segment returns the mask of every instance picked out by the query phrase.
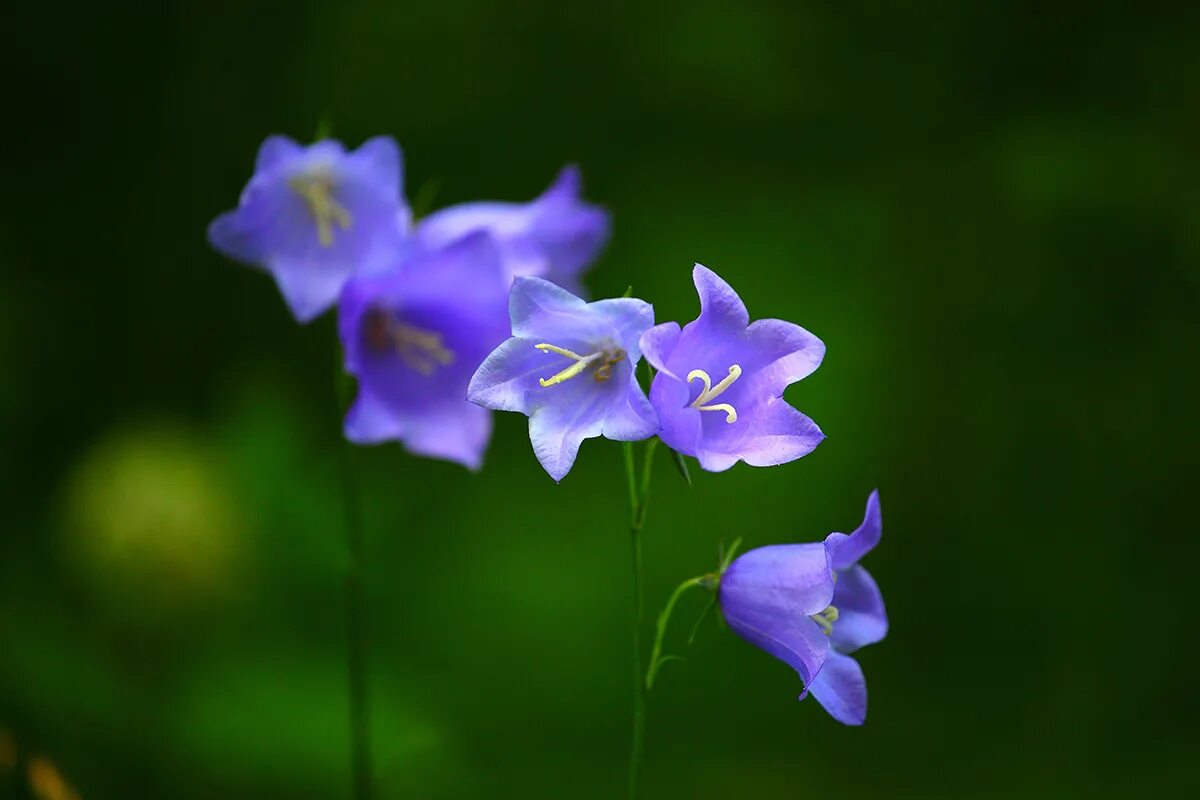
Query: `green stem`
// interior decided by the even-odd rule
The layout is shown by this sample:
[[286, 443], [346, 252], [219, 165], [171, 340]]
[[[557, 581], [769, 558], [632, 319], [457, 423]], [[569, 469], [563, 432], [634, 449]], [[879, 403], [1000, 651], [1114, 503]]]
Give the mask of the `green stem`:
[[368, 800], [372, 797], [371, 758], [366, 671], [367, 645], [366, 603], [363, 575], [364, 553], [365, 549], [360, 498], [352, 470], [350, 444], [338, 443], [341, 456], [342, 490], [349, 561], [346, 577], [349, 700], [353, 787], [355, 800]]
[[686, 591], [691, 588], [702, 585], [713, 576], [699, 576], [687, 580], [682, 583], [674, 590], [663, 610], [658, 617], [656, 625], [656, 634], [650, 657], [648, 669], [645, 676], [645, 688], [647, 692], [652, 689], [654, 681], [659, 669], [666, 660], [662, 655], [662, 647], [666, 629], [675, 606], [680, 596]]
[[648, 502], [653, 458], [657, 442], [656, 437], [648, 442], [644, 456], [640, 481], [637, 475], [632, 442], [623, 443], [623, 455], [630, 500], [630, 533], [633, 591], [633, 641], [634, 699], [632, 740], [629, 761], [629, 782], [628, 797], [632, 800], [637, 796], [638, 778], [644, 745], [646, 706], [643, 672], [641, 629], [643, 619], [642, 558], [641, 532], [644, 525]]

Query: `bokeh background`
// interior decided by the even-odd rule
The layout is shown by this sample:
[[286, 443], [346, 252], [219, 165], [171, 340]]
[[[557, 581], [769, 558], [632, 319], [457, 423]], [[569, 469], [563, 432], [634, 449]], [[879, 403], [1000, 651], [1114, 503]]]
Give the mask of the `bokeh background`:
[[[0, 29], [5, 114], [0, 209], [0, 796], [57, 798], [335, 798], [349, 796], [343, 577], [346, 560], [337, 477], [340, 413], [330, 387], [337, 351], [331, 316], [298, 328], [267, 278], [208, 250], [205, 224], [235, 202], [262, 137], [277, 132], [310, 139], [322, 118], [348, 143], [391, 132], [406, 151], [406, 193], [421, 211], [466, 199], [531, 199], [566, 161], [582, 165], [589, 197], [613, 211], [614, 239], [587, 282], [597, 297], [635, 288], [664, 320], [694, 317], [691, 263], [711, 265], [739, 289], [754, 315], [797, 320], [828, 343], [825, 365], [788, 394], [830, 437], [813, 455], [785, 467], [694, 475], [691, 489], [659, 458], [645, 542], [650, 615], [679, 580], [713, 568], [718, 543], [741, 535], [749, 546], [816, 538], [857, 525], [868, 490], [881, 488], [886, 537], [869, 562], [890, 606], [891, 636], [861, 653], [872, 696], [867, 726], [847, 730], [798, 695], [796, 674], [707, 618], [691, 648], [683, 640], [704, 599], [686, 598], [670, 646], [688, 660], [666, 666], [650, 705], [644, 795], [657, 798], [802, 797], [1089, 798], [1178, 791], [1196, 778], [1197, 724], [1195, 587], [1200, 225], [1200, 13], [1173, 3], [685, 3], [291, 2], [166, 4], [95, 8], [6, 3]], [[535, 464], [521, 416], [502, 414], [482, 473], [407, 456], [397, 445], [354, 451], [368, 524], [371, 688], [380, 795], [385, 798], [613, 798], [623, 792], [630, 705], [626, 500], [618, 446], [593, 440], [558, 487]]]

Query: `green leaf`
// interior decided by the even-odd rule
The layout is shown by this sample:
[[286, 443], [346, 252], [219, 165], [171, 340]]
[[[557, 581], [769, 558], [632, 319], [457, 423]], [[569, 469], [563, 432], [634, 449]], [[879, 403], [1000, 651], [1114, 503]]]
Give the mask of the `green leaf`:
[[628, 298], [632, 297], [633, 289], [632, 285], [629, 285], [625, 291], [622, 296], [624, 298]]
[[670, 450], [672, 457], [672, 461], [678, 471], [689, 487], [692, 487], [692, 482], [687, 464], [683, 455], [673, 449]]

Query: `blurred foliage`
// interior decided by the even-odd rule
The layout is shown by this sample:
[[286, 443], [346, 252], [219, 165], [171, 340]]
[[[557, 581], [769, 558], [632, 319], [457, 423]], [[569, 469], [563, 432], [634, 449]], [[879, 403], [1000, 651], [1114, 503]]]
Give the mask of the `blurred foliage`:
[[[691, 648], [681, 638], [705, 598], [681, 601], [675, 649], [688, 659], [665, 668], [651, 698], [645, 796], [704, 798], [759, 795], [1085, 798], [1177, 791], [1192, 781], [1200, 707], [1187, 640], [1200, 614], [1186, 588], [1197, 551], [1188, 489], [1200, 466], [1196, 444], [1200, 175], [1199, 10], [1174, 3], [870, 3], [850, 8], [802, 2], [396, 4], [365, 1], [167, 4], [89, 10], [19, 2], [6, 8], [0, 43], [8, 117], [0, 214], [0, 538], [0, 796], [31, 797], [30, 763], [86, 798], [324, 798], [348, 796], [342, 517], [336, 477], [339, 418], [330, 376], [338, 355], [331, 318], [298, 328], [263, 274], [222, 261], [203, 242], [206, 222], [234, 202], [265, 134], [308, 137], [322, 119], [349, 143], [392, 132], [406, 150], [406, 191], [425, 208], [478, 198], [532, 198], [566, 161], [581, 163], [590, 196], [614, 211], [614, 240], [588, 282], [595, 296], [618, 295], [631, 283], [665, 321], [695, 315], [688, 267], [702, 260], [738, 288], [754, 316], [795, 319], [828, 343], [826, 364], [787, 394], [830, 435], [813, 455], [783, 468], [692, 474], [691, 488], [660, 453], [647, 525], [647, 600], [652, 615], [678, 580], [713, 568], [719, 542], [743, 535], [746, 548], [851, 528], [871, 487], [881, 487], [886, 536], [869, 563], [889, 602], [891, 636], [861, 655], [872, 693], [868, 725], [845, 730], [798, 694], [796, 675], [706, 619]], [[629, 714], [627, 515], [618, 447], [592, 440], [560, 487], [536, 467], [520, 417], [504, 414], [480, 474], [380, 446], [352, 453], [366, 503], [372, 714], [383, 797], [612, 798], [622, 787]]]

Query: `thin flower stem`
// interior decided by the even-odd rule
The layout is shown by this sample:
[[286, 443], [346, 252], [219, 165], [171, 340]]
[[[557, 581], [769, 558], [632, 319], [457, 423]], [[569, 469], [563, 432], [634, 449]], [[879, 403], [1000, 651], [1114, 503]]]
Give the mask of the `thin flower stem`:
[[365, 548], [360, 497], [354, 478], [349, 444], [340, 443], [341, 457], [342, 490], [349, 561], [346, 577], [349, 694], [350, 725], [352, 756], [352, 776], [355, 800], [370, 800], [373, 794], [372, 783], [370, 728], [366, 670], [367, 645], [366, 601], [363, 574], [364, 554]]
[[638, 479], [632, 442], [623, 443], [623, 454], [630, 499], [630, 534], [633, 587], [633, 637], [634, 701], [632, 742], [629, 760], [629, 799], [633, 800], [637, 797], [639, 770], [644, 746], [646, 707], [642, 655], [641, 628], [643, 619], [642, 560], [641, 532], [644, 525], [649, 494], [653, 457], [657, 443], [657, 437], [647, 443], [642, 466], [642, 476]]
[[647, 692], [651, 690], [659, 668], [669, 659], [662, 656], [662, 648], [665, 632], [677, 601], [682, 594], [689, 589], [703, 584], [710, 576], [699, 576], [687, 580], [680, 584], [673, 592], [663, 610], [658, 617], [656, 625], [656, 634], [649, 661], [649, 665], [645, 677], [645, 688]]
[[[367, 678], [367, 618], [364, 580], [365, 542], [361, 497], [353, 462], [353, 447], [342, 439], [339, 430], [338, 455], [343, 513], [348, 559], [345, 576], [348, 692], [353, 800], [369, 800], [373, 797], [372, 756]], [[340, 417], [349, 402], [349, 388], [339, 364], [334, 376], [334, 396], [336, 413]]]

